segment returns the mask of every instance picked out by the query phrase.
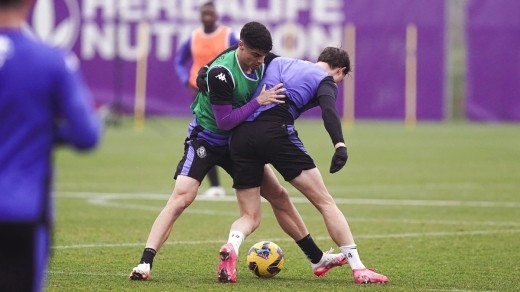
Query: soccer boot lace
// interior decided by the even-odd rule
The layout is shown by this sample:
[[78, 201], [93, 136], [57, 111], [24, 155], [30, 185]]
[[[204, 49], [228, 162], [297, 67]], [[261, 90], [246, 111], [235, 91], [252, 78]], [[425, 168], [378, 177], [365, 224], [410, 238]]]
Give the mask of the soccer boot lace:
[[237, 258], [236, 253], [231, 243], [227, 243], [220, 248], [219, 255], [219, 263], [217, 273], [217, 280], [222, 283], [236, 283], [236, 264]]
[[316, 264], [311, 264], [314, 274], [319, 277], [325, 276], [328, 271], [334, 267], [340, 266], [344, 265], [348, 263], [348, 261], [344, 254], [340, 253], [336, 254], [332, 253], [333, 249], [332, 248], [328, 251], [323, 253], [321, 260]]
[[140, 263], [142, 264], [138, 264], [137, 267], [135, 267], [133, 268], [131, 274], [130, 272], [129, 279], [132, 280], [148, 280], [150, 275], [150, 264], [146, 263]]
[[389, 282], [389, 279], [385, 276], [381, 274], [376, 273], [374, 269], [370, 268], [366, 268], [362, 269], [353, 269], [352, 271], [354, 279], [355, 284], [362, 284], [381, 283], [385, 283]]

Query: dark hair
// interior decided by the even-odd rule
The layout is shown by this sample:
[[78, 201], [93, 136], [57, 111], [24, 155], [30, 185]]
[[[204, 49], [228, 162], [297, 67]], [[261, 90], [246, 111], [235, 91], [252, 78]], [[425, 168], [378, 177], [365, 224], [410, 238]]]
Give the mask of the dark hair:
[[343, 72], [346, 76], [351, 70], [351, 66], [349, 57], [347, 52], [341, 48], [331, 47], [326, 47], [322, 52], [318, 58], [318, 62], [324, 62], [328, 64], [332, 69], [345, 67]]
[[201, 8], [204, 7], [208, 6], [211, 7], [215, 8], [214, 2], [210, 1], [206, 2], [200, 6]]
[[248, 48], [259, 50], [266, 53], [270, 52], [272, 49], [272, 40], [271, 35], [268, 29], [262, 24], [258, 22], [252, 22], [246, 23], [243, 27], [240, 32], [240, 38], [245, 44]]
[[16, 7], [22, 5], [24, 1], [22, 0], [0, 0], [0, 8], [11, 8]]

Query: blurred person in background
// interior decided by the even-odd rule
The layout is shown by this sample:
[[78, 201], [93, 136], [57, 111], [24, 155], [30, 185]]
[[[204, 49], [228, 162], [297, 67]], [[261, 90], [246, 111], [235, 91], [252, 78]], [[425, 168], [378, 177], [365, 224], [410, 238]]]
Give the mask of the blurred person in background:
[[[202, 23], [202, 27], [195, 29], [190, 36], [182, 45], [176, 55], [175, 62], [175, 70], [182, 83], [194, 91], [194, 96], [198, 90], [196, 80], [199, 69], [207, 64], [219, 54], [231, 45], [235, 45], [239, 40], [232, 31], [230, 27], [224, 25], [218, 24], [218, 15], [215, 6], [213, 2], [206, 2], [200, 8], [200, 19]], [[206, 197], [221, 197], [225, 196], [225, 189], [220, 185], [217, 168], [213, 166], [207, 174], [209, 180], [210, 186], [202, 195]]]
[[[195, 199], [202, 180], [211, 167], [218, 165], [233, 177], [233, 164], [230, 159], [228, 143], [231, 125], [241, 122], [263, 104], [280, 103], [284, 89], [279, 84], [268, 90], [262, 90], [257, 96], [253, 95], [263, 76], [266, 67], [273, 55], [269, 53], [272, 48], [271, 34], [263, 24], [256, 22], [249, 22], [242, 27], [239, 44], [228, 49], [210, 63], [207, 72], [207, 81], [199, 83], [200, 90], [192, 106], [195, 117], [188, 127], [188, 136], [185, 141], [184, 155], [178, 165], [174, 177], [176, 181], [171, 196], [153, 224], [140, 260], [137, 266], [133, 268], [129, 276], [130, 280], [148, 280], [157, 253], [169, 236], [176, 221]], [[294, 204], [290, 201], [287, 190], [281, 186], [272, 169], [266, 165], [261, 188], [261, 194], [269, 202], [277, 220], [283, 231], [293, 238], [309, 260], [314, 274], [323, 277], [331, 268], [347, 264], [347, 259], [342, 253], [334, 254], [330, 252], [324, 252], [315, 244]], [[236, 282], [236, 270], [234, 266], [217, 272], [217, 281], [222, 282]], [[242, 243], [244, 236], [239, 233], [230, 233], [229, 237]], [[227, 256], [237, 258], [238, 247], [233, 255], [225, 255], [225, 250], [220, 251], [220, 257]], [[237, 260], [225, 262], [234, 264]]]
[[[271, 61], [267, 68], [263, 79], [255, 95], [266, 88], [272, 88], [283, 82], [285, 90], [285, 103], [274, 103], [260, 106], [242, 123], [234, 128], [230, 141], [230, 153], [235, 172], [234, 181], [241, 216], [231, 225], [231, 233], [240, 233], [246, 236], [253, 232], [260, 224], [261, 212], [260, 187], [262, 183], [265, 164], [269, 163], [290, 183], [306, 197], [322, 215], [324, 222], [331, 237], [349, 261], [355, 284], [382, 283], [388, 282], [388, 278], [365, 267], [360, 258], [348, 222], [324, 184], [321, 174], [299, 138], [293, 122], [304, 112], [318, 105], [321, 109], [324, 126], [330, 136], [334, 150], [329, 173], [335, 173], [343, 168], [348, 159], [346, 143], [343, 137], [340, 117], [336, 108], [337, 86], [351, 70], [349, 57], [346, 51], [339, 48], [327, 47], [322, 51], [316, 63], [284, 57], [279, 57]], [[233, 254], [241, 242], [231, 237], [222, 248]], [[235, 267], [232, 263], [225, 265], [233, 259], [226, 258], [221, 265]]]
[[77, 70], [79, 64], [77, 60], [66, 57], [64, 53], [22, 33], [21, 29], [34, 0], [0, 0], [0, 235], [0, 291], [43, 291], [50, 247], [53, 221], [53, 151], [57, 145], [68, 144], [79, 150], [92, 149], [97, 145], [101, 135], [102, 125], [95, 111], [93, 101]]

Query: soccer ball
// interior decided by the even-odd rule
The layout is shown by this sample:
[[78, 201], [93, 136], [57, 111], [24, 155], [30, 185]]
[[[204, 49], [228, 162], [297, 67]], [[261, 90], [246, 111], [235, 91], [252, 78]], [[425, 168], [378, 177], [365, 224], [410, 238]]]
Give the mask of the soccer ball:
[[272, 242], [268, 241], [261, 241], [254, 244], [249, 250], [247, 254], [247, 261], [248, 267], [256, 276], [264, 278], [269, 278], [274, 276], [282, 270], [284, 266], [284, 257], [282, 249], [276, 244]]

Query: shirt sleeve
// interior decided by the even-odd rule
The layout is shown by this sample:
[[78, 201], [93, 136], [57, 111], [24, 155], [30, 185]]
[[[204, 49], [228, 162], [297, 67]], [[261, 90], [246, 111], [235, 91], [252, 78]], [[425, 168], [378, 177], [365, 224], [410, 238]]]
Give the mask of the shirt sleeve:
[[219, 66], [215, 66], [210, 69], [207, 74], [207, 79], [209, 95], [211, 104], [216, 104], [220, 105], [227, 104], [232, 104], [233, 95], [234, 87], [235, 87], [231, 72], [224, 67]]
[[332, 77], [326, 77], [320, 84], [318, 88], [316, 96], [320, 107], [322, 112], [322, 117], [324, 124], [325, 128], [329, 135], [334, 146], [337, 142], [344, 142], [342, 130], [341, 120], [336, 108], [337, 86], [333, 81]]
[[254, 112], [260, 105], [255, 98], [253, 99], [243, 106], [238, 108], [233, 108], [232, 99], [233, 101], [234, 84], [230, 73], [226, 68], [217, 66], [210, 69], [208, 73], [208, 77], [209, 97], [216, 123], [219, 129], [227, 131], [230, 130], [242, 122]]
[[260, 105], [255, 98], [244, 105], [238, 108], [233, 109], [231, 105], [218, 105], [212, 104], [212, 108], [217, 125], [218, 128], [222, 130], [228, 131], [232, 129], [247, 119], [256, 109], [260, 107]]
[[[79, 72], [74, 67], [79, 65], [71, 65], [71, 62], [62, 62], [58, 67], [55, 81], [55, 96], [57, 99], [59, 117], [56, 122], [57, 132], [56, 143], [67, 143], [78, 149], [92, 149], [97, 145], [100, 139], [102, 128], [101, 120], [95, 110], [93, 99], [85, 85]], [[78, 62], [76, 58], [72, 63]]]
[[175, 57], [174, 64], [174, 68], [176, 73], [182, 84], [187, 85], [189, 80], [190, 68], [192, 61], [193, 61], [191, 51], [191, 36], [183, 44], [177, 52]]

